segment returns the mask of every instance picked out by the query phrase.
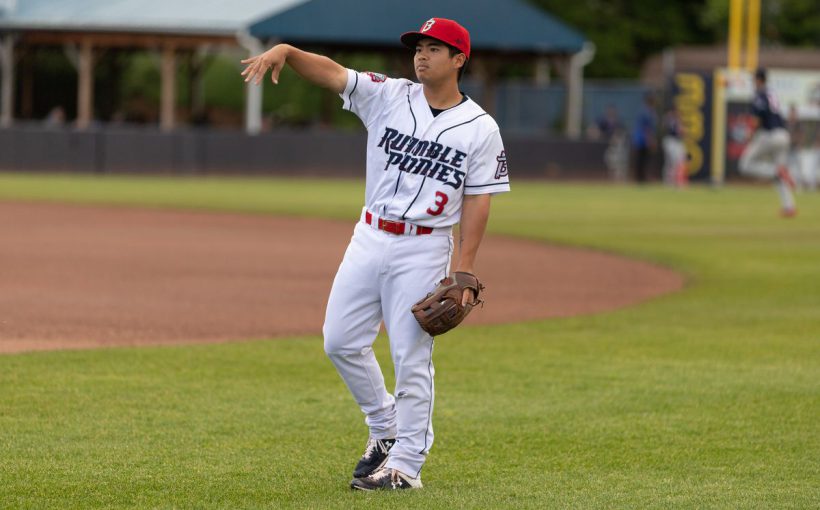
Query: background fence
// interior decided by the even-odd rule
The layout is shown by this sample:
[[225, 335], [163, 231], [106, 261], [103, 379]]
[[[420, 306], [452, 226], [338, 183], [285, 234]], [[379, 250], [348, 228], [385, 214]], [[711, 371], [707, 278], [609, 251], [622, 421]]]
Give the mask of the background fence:
[[[194, 129], [165, 133], [153, 128], [97, 128], [81, 131], [65, 128], [49, 128], [39, 125], [18, 125], [12, 128], [0, 129], [0, 170], [15, 171], [67, 171], [99, 173], [250, 174], [281, 174], [362, 176], [365, 163], [366, 134], [362, 132], [347, 133], [329, 130], [275, 131], [254, 136], [237, 131]], [[573, 141], [539, 135], [512, 134], [504, 137], [510, 168], [517, 176], [583, 179], [605, 178], [604, 153], [607, 145], [603, 142]]]

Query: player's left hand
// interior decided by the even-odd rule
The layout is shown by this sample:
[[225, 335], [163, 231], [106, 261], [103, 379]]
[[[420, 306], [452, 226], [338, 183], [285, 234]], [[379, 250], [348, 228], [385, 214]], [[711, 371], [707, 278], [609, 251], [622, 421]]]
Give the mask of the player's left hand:
[[411, 307], [411, 311], [422, 329], [434, 337], [445, 333], [460, 324], [475, 306], [482, 303], [478, 296], [484, 288], [475, 275], [467, 272], [457, 271], [440, 281], [432, 292]]

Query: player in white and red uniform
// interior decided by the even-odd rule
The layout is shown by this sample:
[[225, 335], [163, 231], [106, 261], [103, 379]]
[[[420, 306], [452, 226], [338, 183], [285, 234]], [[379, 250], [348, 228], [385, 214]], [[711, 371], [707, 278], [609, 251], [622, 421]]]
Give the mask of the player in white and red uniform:
[[[433, 338], [420, 328], [409, 308], [434, 288], [437, 282], [448, 274], [453, 250], [452, 226], [460, 224], [460, 254], [455, 270], [473, 272], [474, 259], [486, 226], [492, 194], [509, 191], [507, 160], [497, 124], [481, 107], [458, 90], [458, 79], [470, 55], [469, 32], [453, 20], [434, 18], [427, 21], [418, 32], [408, 32], [400, 38], [405, 45], [415, 49], [414, 66], [420, 83], [345, 69], [329, 59], [281, 45], [246, 61], [245, 79], [259, 82], [267, 69], [272, 67], [274, 83], [285, 61], [307, 80], [339, 92], [346, 108], [360, 117], [368, 131], [365, 206], [334, 281], [329, 298], [324, 327], [325, 349], [365, 415], [370, 434], [366, 450], [354, 472], [353, 488], [365, 490], [421, 487], [420, 471], [433, 441], [432, 415], [434, 395]], [[382, 320], [387, 330], [396, 376], [395, 395], [388, 392], [372, 348]], [[472, 299], [465, 290], [465, 301]]]

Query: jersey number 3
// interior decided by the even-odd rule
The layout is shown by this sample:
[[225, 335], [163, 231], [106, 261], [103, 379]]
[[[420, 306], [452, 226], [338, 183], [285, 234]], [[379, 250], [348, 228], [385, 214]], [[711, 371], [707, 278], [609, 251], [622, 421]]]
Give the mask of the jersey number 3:
[[427, 213], [433, 216], [438, 216], [443, 212], [445, 205], [449, 202], [449, 197], [444, 193], [437, 191], [436, 196], [435, 206], [427, 209]]

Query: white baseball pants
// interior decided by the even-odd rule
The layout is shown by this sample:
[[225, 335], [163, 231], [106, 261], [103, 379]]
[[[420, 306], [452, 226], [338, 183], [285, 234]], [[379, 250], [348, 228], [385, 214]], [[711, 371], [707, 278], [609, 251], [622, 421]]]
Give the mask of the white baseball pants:
[[[323, 331], [325, 350], [365, 415], [371, 436], [378, 439], [395, 437], [397, 441], [391, 450], [386, 466], [414, 477], [418, 476], [433, 441], [432, 413], [434, 398], [433, 338], [421, 329], [410, 311], [411, 305], [428, 294], [448, 272], [453, 245], [451, 229], [435, 229], [431, 235], [394, 235], [359, 222], [334, 280], [328, 303]], [[387, 392], [384, 378], [372, 348], [382, 320], [385, 324], [396, 375], [395, 396]]]
[[663, 180], [665, 184], [673, 186], [677, 184], [677, 174], [679, 170], [679, 166], [685, 162], [686, 158], [686, 146], [682, 140], [673, 136], [665, 136], [662, 141], [664, 153]]
[[790, 138], [788, 131], [781, 128], [767, 131], [762, 129], [757, 131], [745, 149], [739, 161], [739, 169], [741, 173], [754, 177], [765, 179], [772, 179], [776, 177], [778, 167], [785, 166], [788, 161]]
[[786, 129], [779, 128], [771, 130], [758, 130], [743, 152], [739, 161], [739, 169], [741, 173], [749, 176], [764, 179], [776, 179], [776, 186], [783, 209], [794, 209], [795, 203], [793, 194], [788, 184], [777, 178], [778, 168], [787, 166], [790, 142], [790, 135]]

